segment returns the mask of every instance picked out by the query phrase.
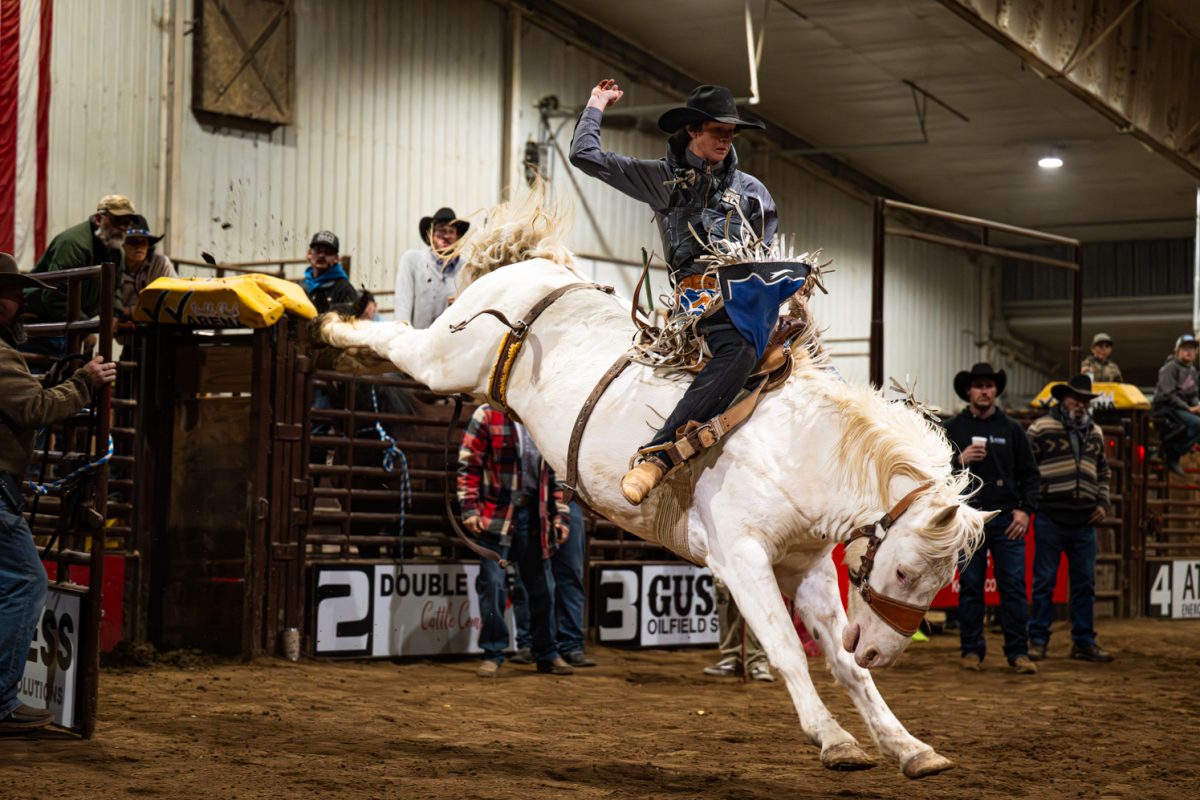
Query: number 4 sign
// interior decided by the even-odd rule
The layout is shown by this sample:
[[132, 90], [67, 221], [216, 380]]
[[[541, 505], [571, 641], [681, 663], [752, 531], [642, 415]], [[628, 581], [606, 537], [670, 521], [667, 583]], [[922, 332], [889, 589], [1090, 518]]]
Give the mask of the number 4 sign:
[[1148, 568], [1147, 582], [1148, 588], [1147, 616], [1180, 619], [1200, 619], [1200, 560], [1177, 560], [1173, 561], [1149, 563]]

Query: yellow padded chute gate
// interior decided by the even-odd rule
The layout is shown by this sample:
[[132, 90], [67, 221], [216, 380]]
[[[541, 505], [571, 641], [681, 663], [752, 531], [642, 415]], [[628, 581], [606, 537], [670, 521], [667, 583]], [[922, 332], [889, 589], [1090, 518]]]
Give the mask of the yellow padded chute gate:
[[134, 322], [185, 325], [216, 328], [260, 328], [272, 326], [287, 312], [310, 320], [318, 314], [299, 284], [268, 275], [241, 275], [229, 278], [159, 278], [150, 283], [139, 295], [133, 314]]
[[[1136, 385], [1104, 382], [1094, 382], [1092, 391], [1099, 395], [1091, 404], [1092, 409], [1140, 410], [1150, 410], [1151, 404]], [[1064, 383], [1063, 381], [1052, 381], [1046, 385], [1030, 404], [1036, 408], [1042, 408], [1054, 404], [1050, 390], [1056, 385]]]

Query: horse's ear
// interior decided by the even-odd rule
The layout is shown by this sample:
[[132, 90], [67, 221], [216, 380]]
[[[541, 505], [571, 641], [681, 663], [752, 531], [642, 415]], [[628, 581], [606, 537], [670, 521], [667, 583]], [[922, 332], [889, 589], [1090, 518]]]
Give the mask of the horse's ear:
[[999, 510], [993, 510], [995, 511], [982, 512], [982, 523], [985, 525], [1001, 513]]
[[948, 506], [937, 514], [931, 521], [930, 527], [939, 528], [944, 528], [949, 526], [956, 517], [960, 505], [956, 503]]

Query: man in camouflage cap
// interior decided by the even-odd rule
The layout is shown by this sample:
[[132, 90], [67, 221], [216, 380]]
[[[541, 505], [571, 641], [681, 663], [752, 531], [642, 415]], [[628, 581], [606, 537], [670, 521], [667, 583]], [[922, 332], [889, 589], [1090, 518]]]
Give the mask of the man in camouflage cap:
[[1124, 383], [1120, 368], [1111, 358], [1113, 347], [1113, 341], [1107, 333], [1100, 332], [1093, 337], [1090, 355], [1083, 359], [1080, 372], [1090, 374], [1094, 382], [1103, 382]]

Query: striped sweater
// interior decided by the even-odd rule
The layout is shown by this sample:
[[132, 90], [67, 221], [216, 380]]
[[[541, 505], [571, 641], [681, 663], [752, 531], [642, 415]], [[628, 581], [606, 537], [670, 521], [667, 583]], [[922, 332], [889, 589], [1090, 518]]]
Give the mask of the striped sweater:
[[1044, 513], [1056, 522], [1064, 526], [1079, 527], [1087, 524], [1088, 518], [1098, 505], [1107, 511], [1110, 507], [1109, 492], [1110, 470], [1105, 456], [1103, 435], [1098, 425], [1093, 424], [1078, 460], [1066, 429], [1055, 413], [1051, 412], [1033, 422], [1027, 431], [1040, 472], [1042, 491], [1037, 513]]

